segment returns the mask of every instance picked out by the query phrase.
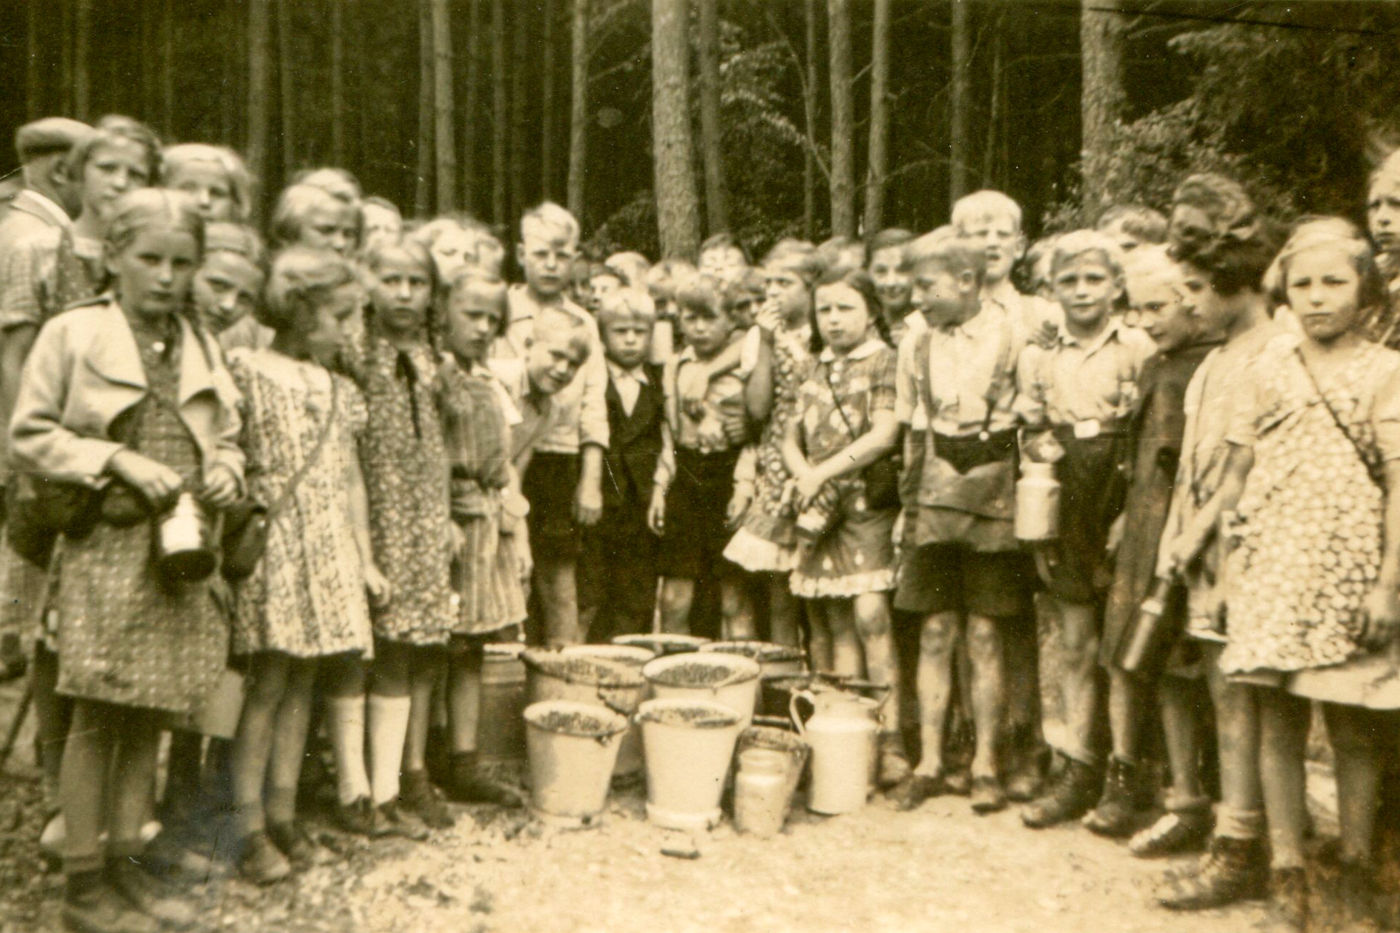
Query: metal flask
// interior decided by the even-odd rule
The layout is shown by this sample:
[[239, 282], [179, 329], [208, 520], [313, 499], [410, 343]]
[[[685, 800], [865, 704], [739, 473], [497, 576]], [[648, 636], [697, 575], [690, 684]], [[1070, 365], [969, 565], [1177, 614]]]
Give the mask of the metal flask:
[[1058, 538], [1061, 485], [1055, 476], [1055, 465], [1051, 463], [1025, 462], [1022, 466], [1022, 475], [1016, 484], [1014, 522], [1014, 532], [1016, 539], [1024, 541], [1048, 541]]
[[1154, 678], [1164, 670], [1171, 651], [1181, 634], [1186, 619], [1185, 606], [1186, 591], [1175, 575], [1155, 577], [1134, 618], [1120, 641], [1115, 654], [1115, 664], [1125, 672], [1146, 678]]
[[208, 514], [191, 492], [182, 492], [173, 507], [156, 520], [154, 539], [155, 563], [160, 574], [166, 581], [177, 584], [197, 583], [209, 577], [215, 569], [217, 561], [212, 544], [212, 524]]

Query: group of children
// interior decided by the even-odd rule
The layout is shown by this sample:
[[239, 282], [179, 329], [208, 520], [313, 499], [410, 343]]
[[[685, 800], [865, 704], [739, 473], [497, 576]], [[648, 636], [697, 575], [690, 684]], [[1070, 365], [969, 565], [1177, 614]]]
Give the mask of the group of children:
[[[654, 630], [800, 645], [814, 668], [885, 692], [877, 780], [902, 810], [942, 793], [965, 793], [978, 814], [1021, 800], [1029, 828], [1076, 820], [1148, 857], [1209, 846], [1197, 871], [1168, 879], [1161, 903], [1186, 910], [1269, 894], [1287, 925], [1306, 926], [1304, 754], [1312, 699], [1321, 702], [1336, 755], [1347, 904], [1374, 914], [1373, 836], [1394, 719], [1400, 614], [1400, 512], [1385, 493], [1400, 477], [1400, 366], [1386, 270], [1400, 250], [1400, 160], [1377, 171], [1369, 200], [1370, 236], [1339, 217], [1301, 221], [1281, 250], [1240, 185], [1214, 174], [1182, 180], [1167, 215], [1132, 206], [1026, 249], [1020, 207], [1000, 192], [980, 191], [956, 202], [949, 225], [923, 235], [890, 228], [862, 242], [779, 240], [756, 266], [738, 239], [715, 235], [695, 263], [583, 255], [578, 221], [551, 202], [524, 213], [514, 254], [524, 282], [506, 285], [502, 239], [465, 215], [411, 223], [340, 168], [305, 171], [278, 197], [264, 239], [250, 226], [252, 182], [235, 152], [199, 143], [165, 147], [137, 120], [108, 116], [92, 127], [51, 117], [18, 132], [25, 185], [0, 218], [0, 413], [9, 423], [3, 588], [6, 633], [39, 631], [31, 666], [44, 777], [62, 833], [66, 922], [72, 930], [143, 931], [195, 922], [170, 878], [208, 869], [208, 828], [227, 819], [240, 874], [266, 884], [331, 857], [300, 815], [321, 781], [329, 817], [345, 832], [423, 839], [454, 820], [443, 799], [518, 806], [517, 792], [476, 760], [484, 645], [505, 640], [556, 646]], [[169, 580], [152, 556], [162, 517], [189, 498], [222, 534], [222, 572], [196, 583]], [[1184, 632], [1150, 674], [1120, 662], [1150, 592]], [[1040, 709], [1038, 617], [1055, 622], [1062, 721], [1056, 766], [1048, 769]], [[1017, 482], [1044, 463], [1060, 484], [1054, 535], [1017, 539]], [[243, 704], [233, 739], [205, 739], [189, 729], [229, 666], [244, 676]], [[165, 790], [155, 804], [157, 747], [172, 729]], [[1170, 783], [1160, 817], [1154, 759], [1164, 755]], [[11, 637], [0, 645], [6, 672], [28, 664]], [[149, 844], [141, 831], [157, 812], [164, 828]], [[1030, 295], [1012, 282], [1023, 254]]]

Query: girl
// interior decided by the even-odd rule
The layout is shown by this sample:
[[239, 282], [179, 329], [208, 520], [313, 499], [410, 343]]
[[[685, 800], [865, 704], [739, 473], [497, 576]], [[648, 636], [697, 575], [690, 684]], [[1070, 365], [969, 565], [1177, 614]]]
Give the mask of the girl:
[[1380, 775], [1378, 750], [1383, 733], [1395, 727], [1379, 712], [1400, 709], [1400, 662], [1395, 638], [1400, 629], [1400, 505], [1389, 493], [1400, 481], [1400, 354], [1365, 340], [1360, 329], [1364, 311], [1386, 297], [1369, 245], [1358, 235], [1340, 233], [1333, 218], [1300, 224], [1276, 260], [1279, 295], [1302, 324], [1302, 337], [1287, 335], [1271, 341], [1251, 368], [1249, 390], [1239, 401], [1227, 433], [1226, 503], [1237, 502], [1234, 514], [1222, 517], [1222, 529], [1233, 545], [1226, 567], [1227, 642], [1218, 664], [1229, 678], [1254, 685], [1260, 712], [1260, 773], [1270, 845], [1272, 906], [1289, 928], [1306, 929], [1308, 901], [1302, 849], [1307, 825], [1304, 761], [1311, 700], [1321, 701], [1336, 758], [1343, 883], [1353, 912], [1371, 914], [1372, 848]]
[[[528, 534], [518, 476], [534, 440], [549, 426], [544, 418], [525, 423], [515, 400], [523, 402], [528, 391], [518, 360], [495, 360], [504, 380], [487, 367], [486, 359], [494, 340], [504, 332], [509, 317], [505, 282], [490, 273], [467, 269], [450, 284], [444, 317], [444, 340], [450, 355], [439, 372], [438, 397], [443, 413], [451, 476], [451, 510], [457, 533], [458, 551], [453, 574], [457, 611], [454, 619], [448, 698], [452, 754], [448, 785], [451, 796], [460, 801], [519, 806], [520, 796], [477, 769], [476, 752], [484, 644], [517, 639], [526, 615], [523, 582], [529, 577]], [[552, 341], [543, 335], [536, 346], [545, 347]]]
[[[369, 505], [371, 543], [377, 564], [386, 574], [392, 596], [373, 613], [376, 650], [369, 701], [369, 726], [372, 796], [376, 806], [392, 803], [400, 794], [399, 766], [404, 770], [403, 811], [438, 829], [454, 822], [426, 779], [425, 752], [434, 684], [442, 675], [453, 612], [449, 574], [453, 540], [448, 508], [448, 471], [441, 424], [433, 400], [433, 385], [438, 363], [429, 339], [428, 317], [434, 286], [432, 259], [423, 245], [401, 238], [380, 238], [363, 257], [370, 284], [370, 311], [361, 368], [369, 419], [360, 447]], [[413, 819], [415, 836], [423, 828]]]
[[253, 313], [262, 290], [265, 277], [263, 269], [261, 240], [250, 226], [230, 222], [212, 222], [207, 225], [205, 258], [195, 278], [193, 293], [195, 310], [203, 326], [216, 337], [226, 352], [236, 347], [260, 348], [270, 344], [272, 332], [258, 323]]
[[[51, 566], [58, 631], [58, 692], [74, 700], [72, 724], [63, 758], [60, 791], [66, 826], [64, 920], [71, 929], [155, 929], [155, 920], [187, 925], [195, 919], [193, 907], [166, 894], [143, 868], [141, 831], [155, 774], [160, 713], [190, 714], [213, 687], [226, 661], [227, 631], [206, 583], [176, 583], [160, 576], [151, 559], [154, 520], [184, 492], [194, 493], [208, 511], [225, 508], [240, 495], [244, 460], [238, 446], [237, 393], [217, 353], [182, 316], [203, 244], [203, 221], [186, 196], [145, 189], [102, 203], [108, 229], [103, 252], [116, 289], [55, 319], [40, 332], [28, 363], [12, 426], [12, 452], [20, 469], [101, 491], [90, 532], [70, 532], [59, 540]], [[106, 829], [105, 867], [100, 834]]]
[[295, 184], [282, 192], [274, 208], [268, 232], [273, 247], [279, 249], [295, 245], [317, 249], [328, 249], [343, 256], [350, 256], [360, 246], [362, 218], [357, 202], [348, 202], [313, 184]]
[[483, 263], [479, 252], [484, 238], [496, 243], [495, 253], [500, 253], [500, 245], [481, 222], [465, 215], [440, 217], [420, 227], [414, 234], [414, 238], [429, 250], [440, 282], [452, 283], [468, 268], [482, 268], [499, 276], [501, 256], [497, 255], [493, 264], [489, 258], [494, 252], [487, 247], [487, 262]]
[[49, 318], [76, 302], [85, 300], [103, 291], [108, 275], [103, 250], [105, 228], [115, 202], [124, 192], [153, 184], [160, 164], [160, 141], [148, 127], [128, 117], [108, 116], [99, 121], [95, 132], [81, 140], [69, 153], [66, 164], [67, 175], [80, 187], [81, 210], [71, 229], [64, 231], [60, 239], [44, 315]]
[[[832, 643], [836, 673], [866, 677], [898, 696], [899, 667], [894, 654], [888, 593], [894, 586], [893, 527], [897, 510], [869, 508], [860, 471], [893, 451], [900, 433], [895, 414], [895, 353], [883, 339], [886, 334], [873, 280], [859, 268], [830, 271], [815, 288], [812, 351], [818, 355], [806, 380], [800, 385], [794, 415], [784, 430], [783, 454], [802, 528], [809, 524], [810, 510], [820, 511], [821, 536], [800, 543], [790, 584], [793, 594], [807, 601], [810, 625]], [[882, 784], [895, 784], [908, 770], [898, 723], [898, 703], [893, 703], [881, 737]]]
[[322, 854], [294, 819], [297, 785], [318, 671], [326, 688], [339, 791], [338, 821], [347, 829], [375, 835], [398, 831], [401, 823], [392, 804], [374, 808], [364, 761], [364, 659], [372, 655], [372, 635], [365, 590], [380, 604], [389, 596], [387, 583], [372, 561], [363, 481], [355, 444], [365, 433], [366, 411], [363, 397], [349, 380], [328, 370], [345, 345], [345, 323], [357, 307], [360, 295], [352, 265], [332, 251], [292, 248], [275, 258], [260, 318], [277, 333], [269, 349], [233, 351], [229, 364], [245, 400], [244, 448], [250, 460], [250, 494], [270, 510], [265, 558], [242, 586], [233, 629], [234, 652], [248, 656], [247, 694], [234, 748], [233, 776], [240, 869], [248, 879], [264, 884], [285, 877], [293, 866], [313, 864]]
[[161, 186], [192, 195], [205, 221], [228, 221], [247, 222], [252, 212], [252, 178], [240, 156], [229, 148], [199, 143], [189, 143], [165, 147], [162, 156]]
[[[766, 299], [757, 316], [758, 327], [771, 353], [762, 356], [745, 391], [751, 411], [768, 415], [754, 449], [756, 465], [752, 482], [739, 477], [730, 511], [731, 521], [739, 525], [723, 556], [743, 569], [762, 576], [770, 609], [770, 640], [788, 645], [798, 645], [798, 609], [786, 579], [793, 565], [795, 541], [792, 511], [782, 502], [789, 476], [782, 453], [783, 436], [795, 410], [797, 393], [809, 362], [811, 289], [821, 268], [813, 245], [799, 240], [781, 240], [765, 258], [763, 265]], [[810, 644], [814, 664], [823, 671], [831, 667], [831, 645], [818, 633]], [[735, 629], [726, 637], [754, 637], [752, 610], [734, 617], [726, 611], [726, 619]]]

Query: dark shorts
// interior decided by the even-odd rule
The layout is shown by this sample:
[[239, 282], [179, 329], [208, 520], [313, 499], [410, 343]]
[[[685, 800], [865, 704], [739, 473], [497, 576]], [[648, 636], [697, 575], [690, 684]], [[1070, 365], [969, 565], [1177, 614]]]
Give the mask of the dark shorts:
[[682, 448], [676, 448], [676, 474], [667, 492], [663, 534], [658, 563], [660, 574], [666, 578], [696, 580], [719, 574], [726, 565], [722, 553], [732, 535], [726, 524], [726, 512], [733, 493], [733, 472], [739, 453], [738, 449], [708, 454]]
[[1050, 549], [1050, 578], [1046, 586], [1053, 597], [1072, 603], [1095, 603], [1104, 598], [1112, 582], [1112, 568], [1106, 553], [1109, 530], [1125, 505], [1127, 486], [1124, 451], [1129, 439], [1126, 435], [1107, 433], [1091, 439], [1076, 439], [1068, 429], [1056, 428], [1055, 435], [1067, 452], [1056, 467], [1061, 489], [1059, 540]]
[[581, 530], [574, 517], [574, 502], [581, 471], [581, 458], [579, 454], [535, 452], [522, 479], [522, 492], [531, 505], [528, 520], [531, 550], [535, 560], [565, 560], [576, 557], [579, 551]]
[[1004, 619], [1019, 617], [1023, 614], [1033, 584], [1034, 570], [1026, 555], [1019, 551], [997, 552], [975, 552], [959, 544], [931, 544], [914, 549], [903, 556], [894, 602], [894, 609], [924, 615], [943, 612], [955, 612]]

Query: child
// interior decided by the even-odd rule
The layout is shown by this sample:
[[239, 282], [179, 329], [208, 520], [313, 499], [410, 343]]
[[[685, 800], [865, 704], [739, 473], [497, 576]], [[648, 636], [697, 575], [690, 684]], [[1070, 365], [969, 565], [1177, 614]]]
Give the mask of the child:
[[641, 253], [633, 251], [625, 251], [611, 254], [607, 257], [604, 264], [620, 273], [623, 285], [645, 290], [647, 278], [651, 265]]
[[712, 235], [701, 244], [698, 256], [698, 271], [703, 275], [711, 276], [720, 281], [726, 283], [736, 277], [751, 265], [751, 260], [747, 251], [743, 245], [732, 233], [720, 232]]
[[676, 353], [679, 334], [675, 324], [677, 314], [676, 295], [680, 289], [698, 277], [698, 270], [690, 264], [679, 260], [662, 260], [648, 270], [645, 281], [645, 287], [656, 307], [656, 322], [652, 333], [650, 363], [663, 367]]
[[[1091, 831], [1108, 836], [1124, 836], [1133, 831], [1143, 811], [1156, 801], [1140, 770], [1137, 759], [1152, 706], [1151, 685], [1125, 672], [1113, 663], [1116, 653], [1156, 575], [1157, 554], [1179, 462], [1184, 421], [1183, 406], [1187, 383], [1205, 355], [1221, 342], [1220, 336], [1206, 328], [1206, 318], [1193, 296], [1205, 284], [1168, 257], [1165, 246], [1143, 246], [1128, 256], [1127, 288], [1130, 305], [1140, 316], [1143, 329], [1156, 342], [1157, 352], [1145, 363], [1139, 388], [1142, 403], [1129, 431], [1135, 446], [1113, 581], [1106, 607], [1100, 661], [1110, 677], [1108, 705], [1112, 750], [1102, 797], [1084, 822]], [[1199, 709], [1204, 703], [1199, 667], [1189, 645], [1177, 651], [1167, 674], [1154, 684], [1163, 697], [1162, 720], [1173, 782], [1167, 798], [1167, 812], [1172, 816], [1138, 846], [1152, 839], [1154, 849], [1185, 847], [1202, 843], [1210, 829], [1211, 801], [1200, 786], [1198, 760]]]
[[646, 525], [651, 483], [661, 451], [664, 402], [660, 370], [647, 363], [655, 314], [653, 303], [644, 291], [628, 286], [601, 300], [597, 317], [608, 364], [609, 384], [606, 396], [611, 443], [605, 459], [603, 518], [584, 534], [584, 556], [580, 563], [580, 602], [589, 609], [588, 641], [606, 644], [613, 636], [649, 632], [654, 612], [656, 591], [656, 540]]
[[1120, 204], [1108, 207], [1098, 218], [1095, 229], [1113, 239], [1126, 255], [1142, 245], [1156, 245], [1165, 243], [1167, 238], [1167, 218], [1153, 209], [1134, 204]]
[[246, 223], [252, 212], [252, 178], [243, 161], [234, 151], [225, 147], [198, 143], [167, 146], [162, 152], [161, 183], [163, 187], [185, 192], [193, 196], [206, 221], [234, 221]]
[[1392, 152], [1373, 172], [1369, 181], [1367, 195], [1367, 228], [1376, 252], [1376, 262], [1386, 283], [1386, 301], [1368, 310], [1363, 326], [1371, 338], [1393, 349], [1400, 346], [1400, 280], [1400, 152]]
[[345, 324], [360, 303], [355, 269], [336, 252], [297, 247], [281, 252], [272, 265], [266, 299], [259, 311], [263, 323], [277, 331], [271, 348], [231, 353], [230, 366], [247, 405], [243, 444], [250, 462], [250, 494], [269, 508], [265, 558], [241, 587], [233, 632], [234, 651], [249, 657], [245, 703], [235, 742], [233, 775], [240, 873], [255, 883], [269, 883], [323, 859], [318, 847], [296, 821], [297, 787], [318, 672], [325, 684], [338, 781], [338, 822], [348, 830], [383, 836], [401, 826], [391, 806], [374, 808], [364, 756], [365, 708], [363, 660], [373, 656], [373, 641], [366, 592], [380, 605], [390, 596], [385, 578], [374, 565], [357, 443], [364, 433], [367, 416], [363, 397], [353, 383], [327, 369], [340, 357], [346, 342]]
[[919, 721], [922, 751], [918, 765], [893, 793], [899, 809], [915, 809], [928, 797], [950, 790], [944, 748], [957, 644], [965, 640], [971, 673], [969, 706], [976, 738], [970, 789], [975, 812], [992, 812], [1005, 807], [1005, 792], [998, 778], [997, 738], [1005, 703], [1003, 643], [1009, 629], [1027, 622], [1021, 616], [1026, 598], [1028, 570], [1012, 531], [1012, 500], [1015, 477], [1015, 360], [1028, 340], [1020, 321], [980, 297], [985, 257], [982, 246], [945, 227], [906, 244], [904, 260], [912, 280], [911, 300], [924, 325], [908, 332], [899, 349], [896, 418], [908, 428], [902, 495], [905, 508], [901, 545], [903, 553], [895, 607], [921, 618], [918, 671]]
[[[799, 391], [795, 414], [785, 429], [783, 455], [791, 475], [800, 528], [809, 510], [822, 510], [820, 535], [800, 543], [791, 580], [792, 593], [807, 602], [812, 627], [824, 626], [836, 657], [836, 672], [863, 676], [899, 696], [899, 668], [894, 653], [888, 592], [894, 587], [893, 528], [896, 510], [870, 504], [861, 471], [892, 452], [900, 435], [895, 413], [895, 351], [883, 340], [879, 304], [870, 275], [860, 268], [829, 270], [818, 283], [814, 296], [813, 352], [819, 355]], [[909, 772], [899, 727], [897, 703], [892, 703], [879, 735], [881, 786], [893, 786]]]
[[1127, 327], [1111, 313], [1124, 297], [1123, 255], [1113, 241], [1095, 231], [1078, 231], [1057, 241], [1051, 264], [1052, 280], [1064, 313], [1064, 328], [1052, 350], [1034, 344], [1023, 349], [1019, 362], [1017, 411], [1029, 431], [1038, 433], [1025, 452], [1032, 461], [1054, 462], [1062, 489], [1058, 541], [1037, 553], [1052, 609], [1059, 615], [1065, 668], [1060, 685], [1067, 723], [1064, 755], [1068, 763], [1049, 790], [1022, 813], [1024, 824], [1035, 829], [1080, 817], [1092, 806], [1103, 783], [1103, 765], [1099, 642], [1109, 569], [1107, 558], [1109, 530], [1123, 508], [1126, 479], [1121, 469], [1126, 455], [1126, 430], [1139, 402], [1137, 387], [1143, 364], [1155, 349], [1152, 340], [1139, 329]]
[[[1282, 330], [1269, 317], [1270, 304], [1261, 283], [1274, 251], [1253, 220], [1254, 207], [1237, 183], [1217, 175], [1191, 176], [1178, 187], [1179, 205], [1191, 210], [1210, 233], [1195, 246], [1173, 239], [1170, 249], [1181, 259], [1190, 279], [1198, 279], [1193, 296], [1209, 328], [1224, 335], [1225, 343], [1203, 360], [1189, 383], [1184, 402], [1185, 421], [1180, 469], [1158, 553], [1158, 575], [1180, 574], [1187, 589], [1188, 634], [1200, 633], [1199, 648], [1213, 705], [1219, 741], [1221, 799], [1209, 848], [1192, 873], [1170, 877], [1158, 893], [1158, 902], [1172, 909], [1208, 909], [1266, 893], [1268, 864], [1263, 837], [1264, 818], [1258, 754], [1259, 714], [1254, 692], [1246, 685], [1226, 681], [1217, 664], [1221, 649], [1218, 632], [1224, 620], [1219, 580], [1223, 556], [1216, 528], [1223, 505], [1222, 484], [1227, 456], [1226, 431], [1236, 400], [1249, 389], [1245, 380], [1254, 359]], [[1153, 854], [1174, 849], [1177, 821], [1146, 829], [1129, 844], [1132, 851]], [[1176, 691], [1162, 691], [1163, 714], [1179, 705]], [[1224, 235], [1231, 229], [1246, 233], [1242, 236]]]
[[[727, 538], [725, 508], [733, 493], [735, 467], [742, 449], [726, 435], [722, 422], [745, 409], [745, 376], [732, 370], [712, 380], [707, 365], [741, 340], [714, 287], [699, 279], [678, 293], [679, 321], [685, 347], [663, 374], [666, 411], [662, 453], [655, 472], [647, 525], [662, 538], [658, 567], [663, 580], [660, 594], [662, 629], [669, 633], [688, 633], [691, 628], [691, 610], [698, 583], [718, 579], [724, 604], [733, 605], [740, 582], [735, 574], [726, 568], [722, 556]], [[681, 393], [698, 382], [706, 388], [699, 412], [681, 405]]]
[[[813, 245], [798, 240], [782, 240], [764, 258], [765, 301], [756, 316], [757, 330], [765, 351], [758, 356], [746, 389], [752, 422], [763, 425], [758, 441], [753, 446], [753, 484], [736, 483], [730, 521], [740, 526], [724, 550], [725, 558], [752, 574], [760, 574], [769, 604], [770, 641], [794, 646], [798, 644], [798, 609], [787, 579], [792, 568], [796, 542], [793, 511], [782, 502], [789, 476], [782, 454], [782, 440], [789, 420], [795, 415], [797, 392], [810, 360], [811, 289], [821, 270]], [[726, 614], [728, 624], [737, 626], [739, 637], [755, 637], [751, 610], [742, 609], [743, 615], [736, 619], [732, 610]], [[819, 641], [813, 645], [813, 658], [821, 670], [831, 670], [830, 642]], [[722, 373], [728, 361], [738, 362], [737, 350], [710, 364], [710, 373]]]
[[1270, 844], [1272, 908], [1286, 929], [1308, 929], [1309, 902], [1303, 848], [1308, 822], [1304, 767], [1311, 701], [1321, 702], [1336, 759], [1342, 884], [1353, 923], [1375, 922], [1372, 850], [1380, 777], [1378, 747], [1394, 722], [1383, 713], [1400, 708], [1395, 637], [1400, 628], [1400, 509], [1388, 502], [1387, 489], [1400, 480], [1400, 353], [1372, 344], [1360, 334], [1361, 308], [1384, 299], [1384, 286], [1363, 238], [1338, 234], [1332, 218], [1300, 224], [1276, 260], [1283, 298], [1302, 324], [1303, 336], [1279, 336], [1265, 346], [1248, 372], [1250, 383], [1230, 419], [1223, 503], [1238, 510], [1220, 526], [1233, 545], [1227, 560], [1227, 635], [1218, 666], [1231, 681], [1248, 684], [1259, 705], [1259, 768]]
[[142, 828], [155, 778], [161, 713], [187, 715], [204, 702], [224, 668], [228, 634], [207, 582], [171, 581], [160, 574], [151, 556], [155, 522], [183, 492], [193, 494], [211, 514], [234, 503], [242, 491], [244, 458], [238, 447], [237, 393], [216, 349], [203, 341], [182, 314], [200, 256], [203, 222], [189, 198], [169, 192], [142, 189], [102, 204], [106, 228], [105, 255], [115, 280], [115, 292], [70, 310], [43, 327], [28, 362], [9, 437], [17, 467], [100, 492], [87, 530], [64, 529], [51, 562], [51, 604], [58, 621], [58, 692], [75, 701], [60, 777], [65, 822], [63, 923], [71, 929], [155, 929], [159, 922], [189, 926], [197, 918], [193, 906], [172, 896], [143, 866]]
[[371, 196], [364, 199], [361, 205], [364, 222], [363, 234], [366, 250], [372, 247], [380, 240], [395, 241], [403, 234], [403, 219], [398, 207], [384, 197]]
[[[229, 222], [215, 222], [207, 224], [204, 260], [194, 279], [193, 294], [194, 307], [204, 328], [218, 339], [225, 351], [241, 345], [266, 345], [271, 339], [262, 335], [266, 329], [257, 324], [252, 314], [262, 290], [265, 277], [261, 263], [262, 247], [256, 233], [249, 227]], [[252, 343], [244, 343], [250, 335]]]
[[466, 269], [477, 265], [478, 228], [480, 224], [465, 216], [443, 216], [428, 222], [414, 232], [413, 238], [428, 249], [433, 259], [438, 281], [448, 283], [455, 281]]
[[847, 269], [864, 268], [867, 259], [864, 245], [857, 239], [847, 236], [834, 236], [818, 245], [817, 254], [820, 264], [827, 269]]
[[579, 224], [567, 210], [548, 201], [523, 215], [517, 256], [527, 281], [510, 289], [510, 315], [506, 333], [495, 343], [494, 356], [527, 358], [530, 343], [539, 337], [538, 320], [545, 310], [561, 311], [585, 323], [592, 336], [586, 362], [553, 400], [557, 416], [549, 432], [538, 442], [522, 481], [525, 496], [530, 502], [530, 537], [535, 565], [534, 593], [540, 605], [543, 629], [535, 638], [552, 645], [580, 643], [576, 581], [576, 564], [582, 528], [597, 523], [602, 509], [602, 464], [609, 437], [605, 395], [607, 371], [594, 319], [564, 296], [570, 264], [578, 249]]
[[356, 176], [347, 170], [339, 167], [319, 167], [298, 171], [292, 178], [291, 185], [308, 185], [325, 191], [344, 203], [353, 206], [358, 210], [361, 204], [362, 188]]
[[[452, 627], [450, 572], [452, 549], [446, 447], [432, 394], [438, 363], [429, 339], [428, 314], [434, 291], [433, 262], [426, 249], [412, 240], [378, 238], [362, 258], [370, 280], [367, 338], [361, 369], [368, 419], [360, 444], [375, 565], [387, 576], [390, 598], [371, 612], [376, 648], [368, 705], [372, 801], [399, 819], [412, 839], [425, 837], [424, 826], [446, 828], [454, 822], [427, 782], [425, 756], [434, 685], [445, 671], [445, 650]], [[400, 768], [404, 771], [402, 807], [392, 806], [400, 797]]]
[[327, 249], [348, 257], [360, 247], [362, 218], [358, 205], [346, 201], [318, 186], [307, 184], [295, 184], [282, 192], [274, 208], [268, 231], [273, 248], [280, 249], [295, 245], [316, 249]]
[[880, 311], [883, 316], [894, 346], [898, 347], [906, 327], [904, 319], [910, 312], [910, 276], [903, 264], [904, 246], [915, 238], [909, 230], [890, 228], [878, 232], [870, 241], [868, 271], [875, 284], [880, 304]]
[[453, 574], [458, 604], [452, 640], [448, 700], [451, 741], [450, 795], [456, 800], [519, 806], [520, 796], [479, 769], [476, 754], [484, 644], [517, 637], [526, 615], [524, 585], [530, 571], [527, 507], [519, 490], [519, 470], [527, 464], [534, 443], [551, 427], [551, 397], [569, 382], [590, 351], [589, 324], [557, 311], [545, 311], [523, 367], [515, 360], [496, 360], [488, 367], [487, 354], [506, 326], [508, 308], [505, 282], [489, 273], [469, 269], [452, 284], [446, 305], [444, 337], [451, 356], [440, 372], [439, 395], [444, 414], [451, 478], [452, 518], [462, 532]]

